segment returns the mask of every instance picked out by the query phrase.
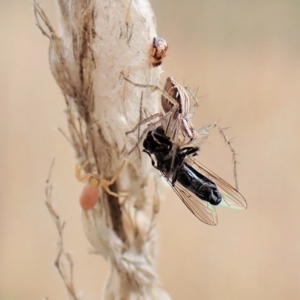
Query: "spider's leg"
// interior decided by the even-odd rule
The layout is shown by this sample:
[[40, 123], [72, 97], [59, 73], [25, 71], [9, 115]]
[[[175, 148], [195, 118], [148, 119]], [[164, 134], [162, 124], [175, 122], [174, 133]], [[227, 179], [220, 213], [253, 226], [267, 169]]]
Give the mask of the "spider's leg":
[[148, 125], [148, 126], [143, 132], [139, 138], [137, 142], [133, 148], [128, 152], [129, 156], [135, 149], [136, 148], [137, 148], [140, 143], [140, 142], [144, 140], [145, 136], [149, 131], [153, 130], [156, 126], [162, 122], [162, 120], [170, 113], [167, 113], [167, 114], [155, 122]]
[[90, 176], [90, 174], [86, 174], [82, 173], [83, 170], [85, 166], [89, 164], [89, 161], [87, 161], [84, 165], [80, 166], [79, 164], [76, 164], [75, 169], [75, 176], [77, 180], [81, 182], [89, 178]]
[[142, 125], [148, 122], [149, 122], [157, 117], [161, 116], [161, 113], [157, 113], [141, 121], [131, 130], [126, 132], [126, 136], [127, 135], [134, 132], [135, 131]]
[[112, 178], [111, 180], [107, 181], [108, 183], [108, 185], [110, 185], [114, 183], [116, 181], [120, 174], [125, 164], [125, 161], [124, 161], [119, 169]]
[[210, 130], [214, 128], [217, 128], [225, 143], [229, 148], [232, 154], [232, 158], [233, 164], [234, 165], [233, 170], [235, 182], [235, 187], [238, 191], [237, 166], [238, 162], [237, 159], [237, 155], [238, 155], [233, 146], [233, 139], [229, 139], [225, 133], [225, 130], [228, 128], [223, 128], [216, 122], [212, 122], [214, 123], [208, 124], [209, 125], [203, 127], [198, 130], [197, 129], [198, 135], [198, 136], [202, 136], [203, 141], [200, 142], [203, 143], [207, 138]]

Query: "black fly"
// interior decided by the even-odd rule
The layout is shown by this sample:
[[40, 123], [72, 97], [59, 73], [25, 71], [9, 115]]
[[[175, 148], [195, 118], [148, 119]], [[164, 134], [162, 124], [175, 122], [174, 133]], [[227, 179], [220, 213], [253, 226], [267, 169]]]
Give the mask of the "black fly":
[[235, 188], [215, 174], [203, 166], [193, 158], [199, 151], [199, 147], [180, 147], [176, 148], [167, 135], [163, 127], [159, 126], [155, 130], [149, 131], [143, 143], [144, 151], [150, 156], [153, 166], [160, 171], [167, 181], [183, 202], [195, 216], [203, 222], [209, 225], [217, 225], [217, 215], [214, 206], [221, 204], [230, 207], [242, 209], [246, 208], [247, 204], [244, 198]]

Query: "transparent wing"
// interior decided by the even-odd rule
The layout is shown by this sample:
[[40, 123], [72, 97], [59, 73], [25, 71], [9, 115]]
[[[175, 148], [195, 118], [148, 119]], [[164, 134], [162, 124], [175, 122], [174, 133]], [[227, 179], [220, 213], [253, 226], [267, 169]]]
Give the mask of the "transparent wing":
[[217, 185], [218, 189], [222, 195], [222, 201], [220, 205], [225, 206], [232, 208], [239, 209], [243, 209], [247, 208], [247, 203], [244, 197], [232, 186], [227, 182], [194, 159], [190, 157], [185, 160], [190, 164], [190, 165], [194, 167], [197, 171], [211, 180]]
[[175, 182], [175, 185], [173, 186], [169, 179], [162, 173], [163, 176], [182, 201], [193, 214], [201, 221], [209, 225], [217, 225], [218, 221], [216, 212], [214, 206], [207, 202], [202, 200], [189, 191], [185, 188], [178, 182]]

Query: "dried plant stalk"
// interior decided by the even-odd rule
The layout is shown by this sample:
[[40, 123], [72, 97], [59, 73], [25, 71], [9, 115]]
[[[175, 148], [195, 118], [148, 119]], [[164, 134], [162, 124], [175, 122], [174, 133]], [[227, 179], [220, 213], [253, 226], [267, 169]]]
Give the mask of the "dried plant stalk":
[[[46, 200], [45, 202], [50, 215], [55, 224], [58, 235], [57, 244], [58, 251], [57, 256], [55, 260], [55, 265], [64, 283], [69, 296], [69, 300], [79, 300], [76, 293], [73, 281], [73, 262], [70, 254], [64, 250], [63, 235], [63, 231], [65, 226], [65, 222], [61, 220], [58, 214], [55, 210], [53, 206], [52, 199], [51, 200], [53, 186], [50, 181], [51, 177], [52, 170], [54, 165], [54, 159], [53, 159], [46, 182], [46, 186], [45, 190]], [[46, 300], [49, 298], [45, 297], [43, 298]]]
[[101, 255], [111, 262], [111, 270], [103, 295], [103, 299], [170, 299], [167, 293], [162, 290], [154, 268], [156, 248], [155, 243], [155, 218], [159, 208], [157, 193], [149, 197], [148, 188], [153, 177], [154, 184], [159, 183], [155, 175], [149, 179], [152, 169], [148, 157], [141, 156], [139, 148], [130, 155], [127, 154], [134, 146], [138, 137], [127, 137], [125, 133], [136, 125], [140, 117], [140, 99], [144, 98], [143, 105], [151, 114], [158, 113], [157, 94], [134, 87], [124, 80], [121, 72], [135, 81], [157, 85], [161, 69], [152, 67], [149, 53], [152, 41], [156, 34], [153, 13], [147, 0], [112, 1], [108, 0], [57, 0], [59, 15], [60, 32], [56, 33], [46, 15], [38, 3], [34, 0], [34, 10], [38, 28], [50, 40], [49, 57], [51, 71], [65, 98], [67, 119], [70, 136], [69, 140], [75, 150], [77, 159], [81, 164], [88, 161], [85, 171], [101, 175], [108, 180], [112, 177], [126, 159], [127, 162], [117, 181], [109, 187], [112, 192], [127, 194], [123, 200], [107, 194], [101, 189], [97, 205], [91, 209], [82, 212], [83, 228], [94, 252]]

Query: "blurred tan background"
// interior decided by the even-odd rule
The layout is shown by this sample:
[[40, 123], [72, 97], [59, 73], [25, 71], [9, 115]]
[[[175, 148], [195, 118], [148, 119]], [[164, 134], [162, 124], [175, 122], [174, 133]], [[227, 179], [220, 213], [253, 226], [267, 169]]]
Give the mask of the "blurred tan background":
[[[262, 1], [215, 0], [163, 1], [156, 0], [152, 2], [156, 14], [159, 35], [167, 39], [170, 46], [168, 59], [164, 63], [164, 76], [171, 75], [181, 82], [200, 89], [201, 102], [194, 117], [196, 128], [215, 120], [223, 126], [232, 128], [226, 132], [231, 137], [236, 137], [235, 146], [239, 154], [239, 188], [249, 203], [249, 209], [241, 212], [217, 207], [219, 223], [217, 227], [207, 226], [197, 220], [171, 191], [162, 206], [159, 218], [159, 241], [158, 270], [163, 284], [174, 300], [189, 299], [224, 300], [247, 299], [300, 300], [299, 288], [299, 1], [266, 0]], [[0, 2], [1, 66], [0, 92], [1, 96], [0, 127], [1, 140], [0, 155], [1, 176], [0, 187], [0, 300], [39, 299], [46, 295], [51, 299], [68, 299], [65, 289], [54, 266], [56, 231], [44, 204], [44, 187], [52, 156], [57, 157], [53, 176], [54, 190], [53, 199], [60, 214], [67, 222], [65, 234], [66, 248], [71, 251], [75, 264], [75, 284], [78, 290], [82, 290], [88, 299], [98, 299], [108, 271], [108, 265], [102, 258], [86, 254], [89, 246], [82, 232], [78, 196], [83, 186], [77, 183], [73, 175], [75, 162], [73, 151], [55, 127], [66, 127], [63, 98], [50, 73], [48, 65], [48, 41], [36, 30], [30, 2], [20, 0], [2, 1]], [[202, 149], [200, 161], [233, 184], [232, 167], [230, 153], [217, 133], [213, 133]], [[42, 0], [42, 5], [55, 21], [53, 0]]]

